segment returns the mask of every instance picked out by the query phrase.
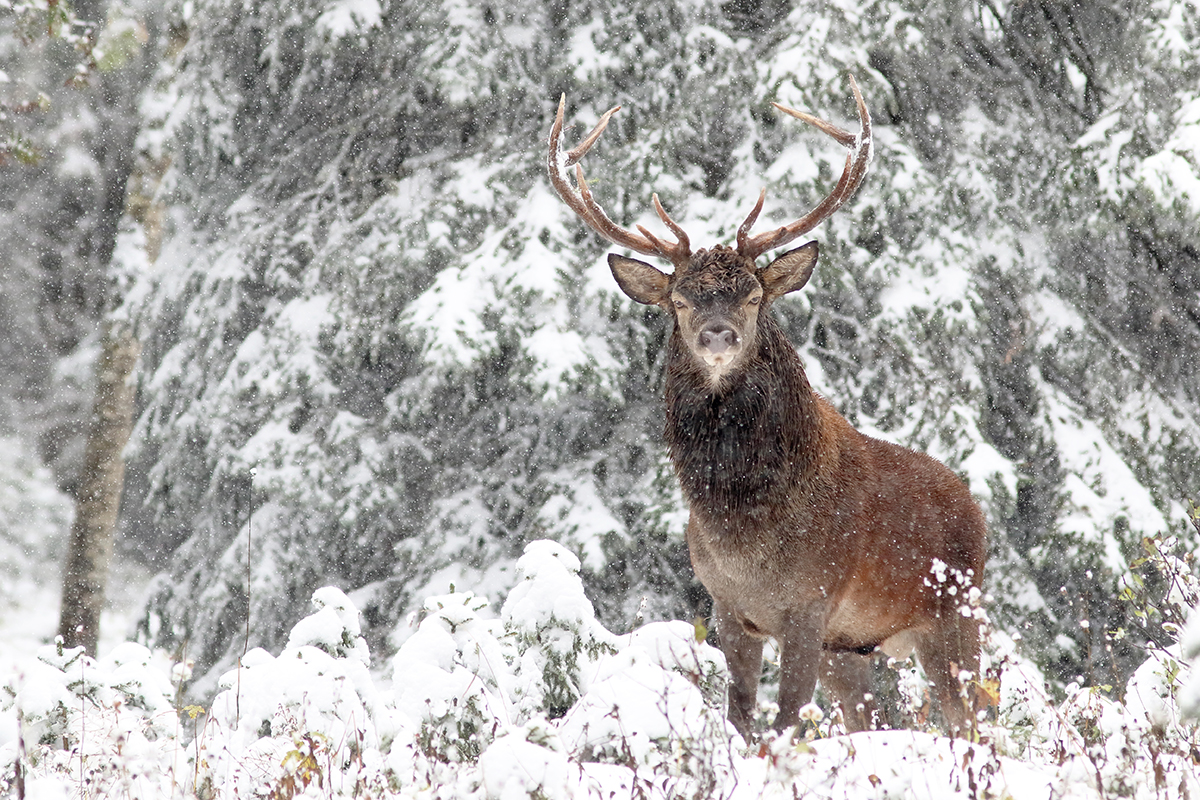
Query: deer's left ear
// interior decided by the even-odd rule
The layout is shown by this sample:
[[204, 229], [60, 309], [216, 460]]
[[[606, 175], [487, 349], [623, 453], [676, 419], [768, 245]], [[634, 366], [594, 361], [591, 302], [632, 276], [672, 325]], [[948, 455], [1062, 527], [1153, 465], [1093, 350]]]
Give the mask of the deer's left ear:
[[779, 257], [757, 273], [765, 289], [766, 299], [770, 301], [803, 287], [810, 278], [818, 258], [818, 246], [816, 241], [812, 241]]

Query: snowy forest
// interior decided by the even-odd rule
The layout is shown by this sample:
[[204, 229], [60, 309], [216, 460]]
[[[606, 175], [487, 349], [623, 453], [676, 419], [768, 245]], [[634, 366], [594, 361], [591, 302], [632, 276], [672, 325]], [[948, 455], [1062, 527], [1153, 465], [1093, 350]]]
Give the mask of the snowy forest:
[[[774, 101], [855, 128], [848, 74], [858, 81], [874, 121], [874, 162], [860, 190], [814, 233], [822, 254], [809, 286], [772, 306], [817, 390], [862, 432], [931, 454], [960, 475], [984, 510], [989, 528], [987, 657], [1000, 684], [987, 757], [1045, 764], [1045, 797], [1195, 796], [1200, 686], [1187, 672], [1200, 647], [1196, 563], [1200, 532], [1200, 6], [1190, 0], [655, 0], [296, 0], [282, 4], [232, 0], [0, 0], [0, 632], [57, 595], [106, 331], [127, 330], [141, 347], [109, 594], [123, 629], [101, 631], [117, 648], [97, 661], [54, 645], [54, 625], [30, 634], [48, 646], [33, 672], [49, 689], [21, 701], [20, 679], [0, 674], [0, 784], [13, 797], [34, 743], [18, 727], [42, 725], [44, 796], [100, 796], [131, 772], [165, 781], [130, 796], [269, 796], [578, 797], [629, 782], [628, 796], [791, 796], [798, 775], [837, 773], [856, 750], [811, 722], [812, 753], [773, 742], [738, 752], [720, 714], [721, 653], [699, 641], [712, 602], [692, 573], [683, 533], [688, 515], [662, 441], [665, 317], [620, 293], [604, 258], [613, 251], [557, 198], [546, 177], [547, 136], [561, 95], [573, 144], [614, 104], [622, 107], [588, 158], [589, 184], [616, 222], [660, 232], [652, 192], [699, 246], [727, 244], [765, 186], [761, 230], [796, 219], [826, 195], [841, 173], [845, 148], [771, 107]], [[615, 681], [651, 667], [673, 700], [643, 739], [600, 740], [602, 680], [581, 676], [588, 664]], [[83, 697], [192, 767], [108, 766], [84, 786]], [[1028, 776], [919, 788], [846, 767], [847, 785], [803, 784], [817, 796], [1003, 796], [1044, 786]], [[321, 740], [270, 721], [328, 672], [359, 693], [329, 703]], [[904, 727], [921, 727], [920, 669], [880, 664], [877, 676]], [[410, 679], [481, 700], [406, 728], [431, 710], [400, 690]], [[334, 775], [332, 748], [361, 718], [354, 767], [377, 783]], [[272, 766], [257, 785], [234, 764], [252, 747]], [[543, 782], [478, 778], [537, 761]], [[281, 654], [303, 650], [306, 673], [286, 672]], [[427, 675], [432, 663], [463, 680], [454, 690]], [[570, 775], [567, 762], [633, 770]], [[505, 697], [503, 725], [480, 708]], [[331, 766], [313, 778], [318, 740]], [[197, 718], [229, 730], [203, 738]], [[575, 643], [556, 652], [548, 630]], [[1157, 701], [1130, 699], [1151, 684]]]

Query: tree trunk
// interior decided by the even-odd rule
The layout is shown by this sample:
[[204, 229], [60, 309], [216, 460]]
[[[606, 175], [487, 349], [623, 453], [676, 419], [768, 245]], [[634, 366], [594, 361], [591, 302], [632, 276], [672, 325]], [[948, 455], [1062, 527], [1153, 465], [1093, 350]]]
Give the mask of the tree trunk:
[[97, 369], [97, 385], [64, 575], [59, 633], [67, 647], [83, 646], [90, 655], [96, 655], [100, 621], [124, 477], [123, 451], [132, 430], [135, 391], [131, 378], [140, 350], [140, 344], [127, 324], [109, 320], [105, 325], [101, 354]]

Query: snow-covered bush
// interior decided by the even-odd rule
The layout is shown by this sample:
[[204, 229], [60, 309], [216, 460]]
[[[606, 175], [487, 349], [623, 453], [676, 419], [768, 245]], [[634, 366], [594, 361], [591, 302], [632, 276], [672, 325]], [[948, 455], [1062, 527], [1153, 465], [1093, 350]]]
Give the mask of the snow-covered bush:
[[479, 618], [478, 614], [488, 608], [488, 601], [468, 592], [428, 598], [424, 607], [425, 616], [417, 632], [406, 641], [391, 661], [395, 707], [417, 726], [416, 739], [424, 755], [430, 759], [450, 763], [474, 760], [496, 733], [496, 720], [512, 716], [506, 705], [512, 694], [507, 683], [511, 680], [495, 620]]
[[[0, 791], [12, 796], [23, 779], [27, 797], [282, 798], [419, 797], [473, 800], [625, 798], [913, 797], [917, 798], [1064, 797], [1185, 798], [1200, 792], [1191, 754], [1198, 743], [1196, 723], [1187, 719], [1189, 668], [1177, 649], [1156, 651], [1129, 680], [1121, 703], [1104, 687], [1071, 686], [1064, 702], [1054, 701], [1038, 668], [1018, 652], [1022, 643], [993, 631], [986, 648], [984, 670], [995, 685], [998, 704], [975, 742], [950, 740], [922, 731], [882, 731], [845, 736], [827, 719], [800, 740], [769, 734], [748, 746], [723, 718], [724, 660], [687, 622], [652, 623], [618, 635], [601, 627], [584, 593], [577, 558], [554, 542], [532, 542], [518, 561], [520, 581], [496, 613], [487, 600], [465, 590], [428, 598], [420, 621], [390, 661], [390, 681], [371, 671], [356, 607], [340, 590], [326, 587], [313, 594], [314, 612], [296, 624], [279, 656], [252, 649], [223, 678], [211, 707], [178, 707], [188, 669], [135, 644], [122, 644], [100, 661], [50, 647], [4, 681], [0, 698]], [[816, 722], [823, 713], [813, 706], [804, 715]]]
[[81, 795], [96, 796], [127, 792], [142, 796], [170, 797], [185, 765], [178, 753], [184, 734], [175, 706], [178, 686], [171, 681], [171, 663], [136, 643], [122, 643], [99, 661], [85, 655], [82, 648], [45, 647], [0, 684], [0, 784], [11, 796], [22, 772], [27, 774], [25, 789], [28, 797], [40, 796], [32, 787], [40, 784], [73, 786]]
[[224, 675], [202, 733], [191, 744], [187, 761], [192, 768], [192, 788], [201, 795], [220, 790], [243, 796], [251, 796], [261, 785], [303, 787], [316, 780], [338, 792], [349, 791], [360, 785], [362, 753], [379, 751], [380, 743], [377, 720], [383, 719], [374, 682], [368, 671], [369, 657], [365, 641], [359, 636], [358, 612], [341, 591], [327, 586], [314, 593], [312, 601], [317, 611], [294, 626], [285, 649], [276, 658], [258, 647], [246, 653], [239, 668]]
[[527, 545], [524, 556], [516, 563], [518, 581], [501, 610], [505, 631], [521, 653], [516, 670], [518, 685], [515, 691], [530, 705], [553, 718], [563, 716], [589, 688], [601, 658], [616, 651], [615, 638], [596, 621], [592, 605], [585, 595], [578, 575], [581, 565], [579, 559], [556, 543], [541, 541]]

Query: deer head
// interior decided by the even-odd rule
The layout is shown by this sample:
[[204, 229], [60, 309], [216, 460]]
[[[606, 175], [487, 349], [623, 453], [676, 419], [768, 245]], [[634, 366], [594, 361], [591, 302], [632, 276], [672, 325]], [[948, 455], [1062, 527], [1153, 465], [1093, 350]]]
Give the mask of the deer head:
[[[646, 262], [611, 253], [608, 262], [620, 289], [637, 302], [661, 307], [674, 316], [675, 331], [692, 354], [696, 366], [705, 371], [714, 384], [735, 370], [753, 350], [760, 317], [774, 299], [805, 286], [816, 263], [818, 251], [815, 241], [784, 254], [761, 269], [754, 263], [762, 253], [785, 245], [808, 232], [838, 210], [852, 196], [867, 173], [872, 155], [871, 118], [855, 80], [849, 81], [859, 109], [860, 131], [855, 135], [811, 115], [774, 103], [775, 108], [819, 128], [849, 149], [841, 179], [825, 199], [803, 217], [773, 230], [750, 237], [750, 231], [763, 207], [766, 192], [763, 188], [753, 209], [737, 230], [736, 249], [721, 245], [692, 252], [687, 234], [665, 211], [656, 193], [651, 196], [654, 209], [676, 240], [668, 243], [639, 225], [635, 233], [616, 224], [597, 203], [586, 182], [580, 161], [596, 142], [620, 106], [607, 111], [580, 144], [565, 153], [561, 148], [565, 99], [563, 94], [550, 136], [548, 165], [551, 183], [563, 201], [597, 233], [614, 244], [671, 262], [674, 271], [668, 275]], [[576, 185], [572, 186], [566, 172], [573, 165]]]

